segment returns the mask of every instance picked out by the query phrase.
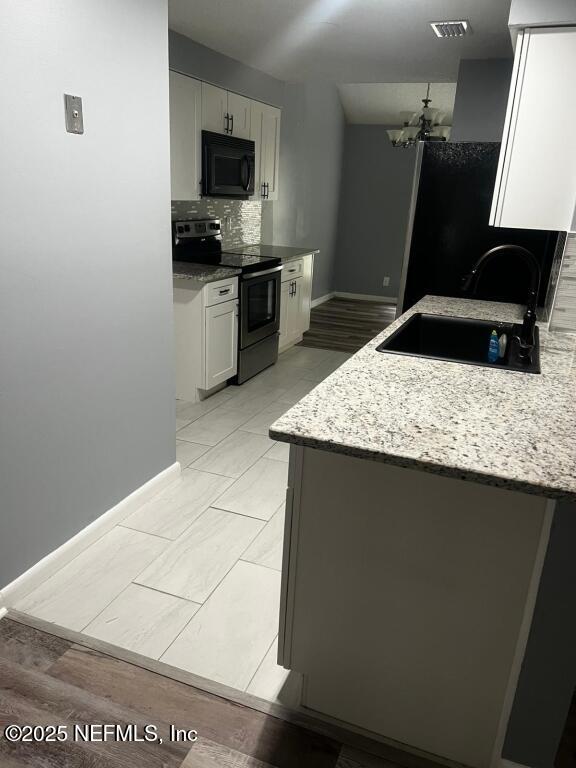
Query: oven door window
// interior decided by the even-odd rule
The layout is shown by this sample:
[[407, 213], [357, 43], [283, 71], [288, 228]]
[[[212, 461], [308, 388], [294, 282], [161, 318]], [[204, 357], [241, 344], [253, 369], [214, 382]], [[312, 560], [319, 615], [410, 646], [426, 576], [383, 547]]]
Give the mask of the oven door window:
[[268, 280], [247, 285], [247, 300], [246, 304], [247, 314], [247, 327], [248, 333], [255, 331], [275, 321], [276, 317], [276, 280], [272, 278]]

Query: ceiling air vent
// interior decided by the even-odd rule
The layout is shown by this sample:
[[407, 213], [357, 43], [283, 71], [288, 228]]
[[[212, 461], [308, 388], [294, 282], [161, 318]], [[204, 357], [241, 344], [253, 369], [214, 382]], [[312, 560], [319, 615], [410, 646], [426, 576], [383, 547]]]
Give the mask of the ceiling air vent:
[[435, 34], [440, 38], [447, 38], [462, 37], [471, 31], [469, 22], [465, 20], [459, 21], [445, 21], [431, 22], [431, 26]]

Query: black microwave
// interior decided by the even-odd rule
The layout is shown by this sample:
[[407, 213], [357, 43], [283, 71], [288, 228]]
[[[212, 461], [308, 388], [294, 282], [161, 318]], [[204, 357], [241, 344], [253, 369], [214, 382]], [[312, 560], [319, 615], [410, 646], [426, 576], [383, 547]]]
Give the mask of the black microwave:
[[202, 196], [247, 199], [254, 193], [255, 159], [255, 142], [206, 131], [202, 131]]

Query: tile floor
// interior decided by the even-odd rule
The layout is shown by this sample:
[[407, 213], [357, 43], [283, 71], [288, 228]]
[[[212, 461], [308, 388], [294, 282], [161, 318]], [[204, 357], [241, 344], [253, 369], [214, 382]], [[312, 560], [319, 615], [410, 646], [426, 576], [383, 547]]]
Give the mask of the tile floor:
[[289, 448], [268, 438], [268, 426], [349, 357], [345, 352], [295, 346], [280, 356], [279, 363], [240, 387], [228, 387], [201, 403], [177, 402], [176, 453], [182, 468], [181, 478], [154, 497], [17, 604], [17, 609], [257, 696], [295, 706], [298, 702], [300, 679], [276, 664], [279, 601], [285, 497]]

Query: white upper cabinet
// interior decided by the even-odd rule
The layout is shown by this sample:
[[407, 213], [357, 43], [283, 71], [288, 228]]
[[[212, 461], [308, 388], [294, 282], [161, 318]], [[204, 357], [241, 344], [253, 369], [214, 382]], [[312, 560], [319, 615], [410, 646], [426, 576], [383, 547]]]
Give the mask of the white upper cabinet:
[[252, 102], [251, 131], [251, 137], [256, 143], [256, 161], [255, 198], [278, 200], [278, 175], [280, 140], [280, 131], [281, 111], [274, 107], [258, 102]]
[[266, 199], [274, 200], [278, 199], [278, 174], [280, 139], [280, 110], [264, 104], [262, 127], [261, 164], [263, 181], [266, 185]]
[[205, 130], [218, 133], [227, 133], [227, 128], [229, 124], [228, 113], [228, 93], [227, 91], [204, 82], [202, 82], [202, 129]]
[[232, 92], [228, 92], [228, 113], [230, 118], [229, 125], [229, 133], [235, 137], [246, 139], [250, 139], [251, 113], [251, 100], [238, 94]]
[[171, 199], [176, 200], [196, 200], [200, 198], [201, 186], [201, 82], [192, 78], [170, 71], [169, 76], [170, 98], [170, 145], [171, 167]]
[[573, 81], [576, 70], [576, 27], [529, 28], [518, 35], [513, 75], [492, 208], [490, 224], [500, 227], [569, 231], [575, 231], [576, 224], [576, 142], [559, 139], [556, 134], [566, 132], [576, 121], [576, 101], [573, 97]]
[[274, 107], [181, 74], [170, 71], [170, 121], [172, 200], [198, 200], [201, 196], [202, 156], [202, 130], [223, 134], [242, 139], [252, 139], [255, 143], [255, 189], [252, 199], [278, 200], [281, 109]]
[[240, 138], [250, 139], [251, 100], [246, 97], [206, 83], [202, 83], [202, 129], [209, 131], [230, 135]]

